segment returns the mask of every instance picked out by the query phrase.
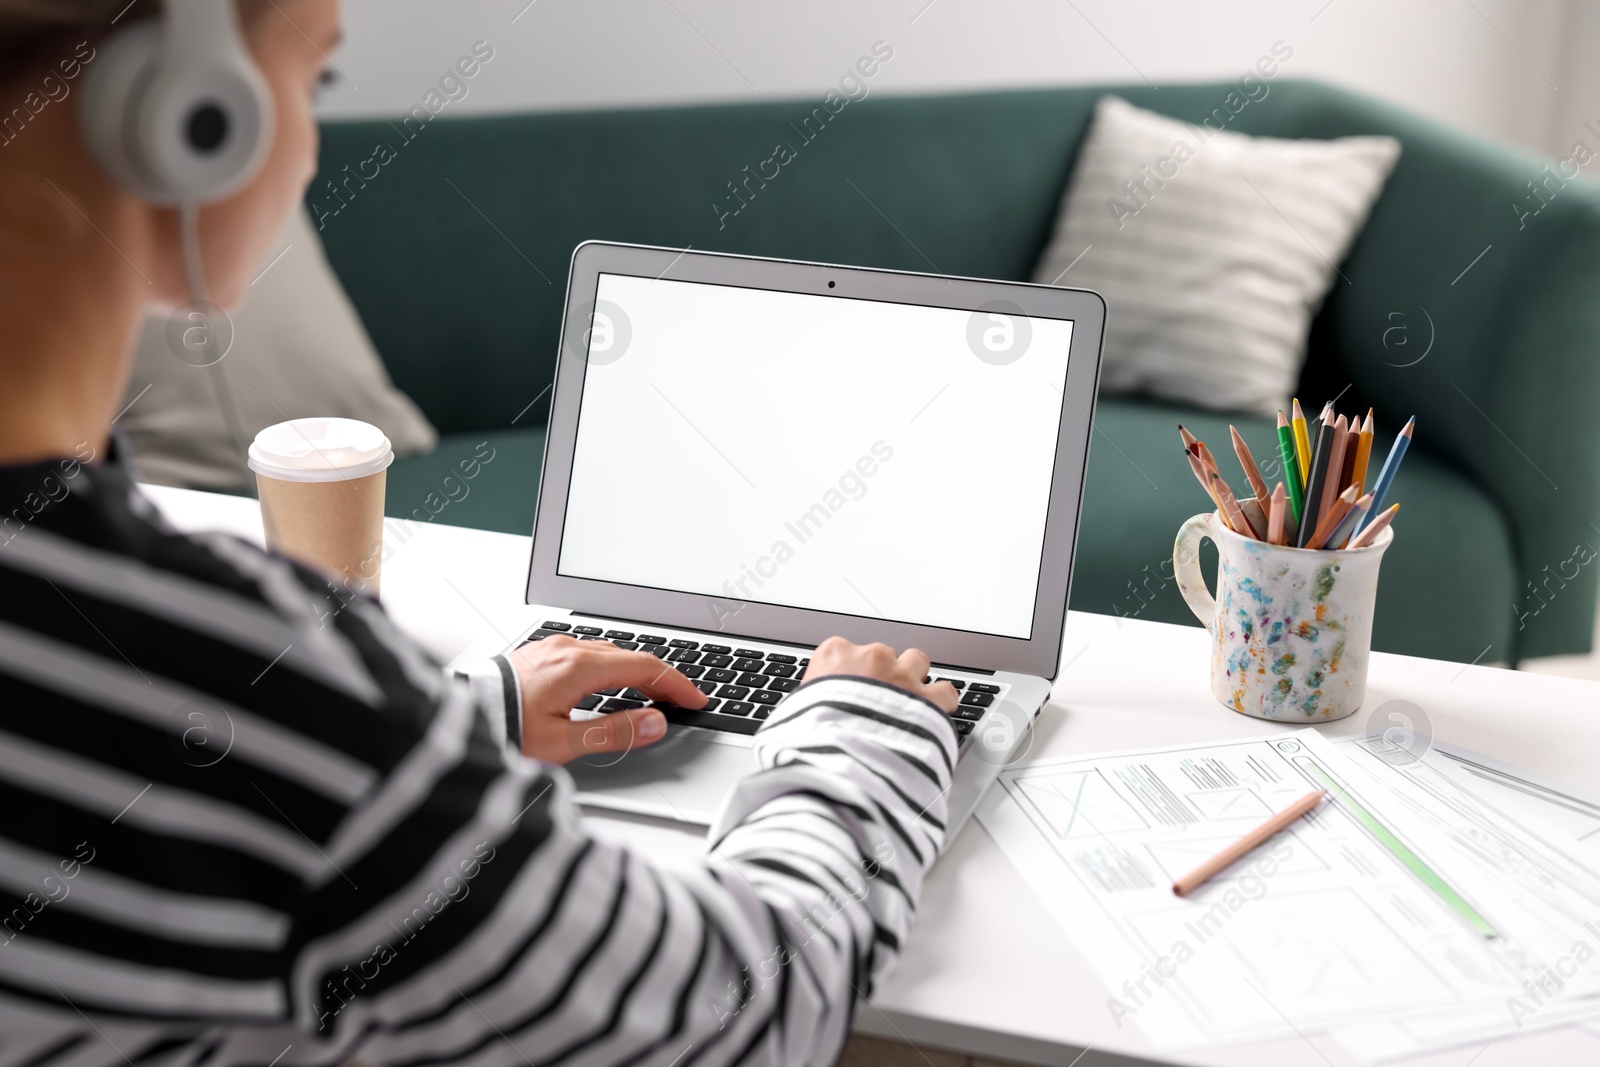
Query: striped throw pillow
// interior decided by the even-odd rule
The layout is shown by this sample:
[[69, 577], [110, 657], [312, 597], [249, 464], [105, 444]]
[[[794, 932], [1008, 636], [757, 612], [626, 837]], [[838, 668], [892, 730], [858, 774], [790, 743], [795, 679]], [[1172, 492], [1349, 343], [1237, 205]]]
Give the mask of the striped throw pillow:
[[1310, 321], [1332, 284], [1347, 284], [1337, 269], [1399, 155], [1399, 141], [1378, 135], [1319, 140], [1259, 138], [1170, 119], [1108, 96], [1101, 99], [1063, 200], [1053, 236], [1034, 274], [1035, 282], [1097, 290], [1108, 303], [1102, 381], [1108, 391], [1140, 393], [1217, 409], [1271, 413], [1286, 405], [1303, 364]]

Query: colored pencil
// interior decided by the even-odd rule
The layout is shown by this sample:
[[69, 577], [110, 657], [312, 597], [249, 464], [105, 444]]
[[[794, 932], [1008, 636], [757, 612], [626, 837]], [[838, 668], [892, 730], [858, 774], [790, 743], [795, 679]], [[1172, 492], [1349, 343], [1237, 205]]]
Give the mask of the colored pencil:
[[1351, 419], [1349, 424], [1341, 474], [1339, 484], [1340, 489], [1357, 484], [1354, 478], [1354, 469], [1360, 442], [1360, 429], [1355, 419]]
[[1267, 542], [1274, 545], [1284, 545], [1284, 522], [1287, 505], [1284, 482], [1280, 481], [1275, 487], [1269, 499], [1269, 514], [1267, 526]]
[[1344, 467], [1344, 458], [1348, 443], [1348, 419], [1342, 415], [1332, 422], [1330, 430], [1328, 467], [1319, 501], [1319, 508], [1314, 526], [1319, 525], [1329, 512], [1333, 502], [1343, 491], [1344, 486], [1340, 481]]
[[1280, 456], [1284, 473], [1284, 481], [1287, 487], [1289, 503], [1293, 517], [1297, 523], [1301, 515], [1303, 496], [1300, 469], [1292, 430], [1284, 413], [1281, 409], [1278, 413], [1277, 430]]
[[1321, 512], [1321, 500], [1325, 487], [1328, 466], [1332, 428], [1326, 421], [1321, 421], [1312, 456], [1311, 472], [1308, 478], [1304, 512], [1298, 531], [1297, 546], [1304, 548]]
[[1308, 485], [1311, 457], [1311, 448], [1305, 416], [1297, 398], [1292, 401], [1292, 414], [1290, 422], [1295, 447], [1300, 480], [1303, 487]]
[[1260, 535], [1260, 539], [1265, 540], [1268, 528], [1269, 512], [1263, 509], [1255, 498], [1246, 496], [1238, 500], [1239, 506], [1253, 529]]
[[1271, 493], [1264, 481], [1249, 448], [1235, 427], [1231, 423], [1229, 429], [1235, 453], [1240, 462], [1257, 501], [1264, 513], [1269, 509]]
[[1372, 492], [1374, 501], [1366, 516], [1357, 527], [1357, 535], [1363, 532], [1383, 506], [1384, 501], [1414, 433], [1415, 416], [1413, 416], [1399, 433], [1373, 485]]
[[1189, 895], [1219, 873], [1314, 809], [1327, 794], [1319, 789], [1305, 795], [1246, 834], [1240, 839], [1177, 880], [1172, 887], [1173, 893], [1180, 897]]
[[1186, 450], [1193, 450], [1195, 446], [1199, 443], [1197, 438], [1180, 423], [1178, 428]]
[[[1371, 494], [1366, 494], [1359, 497], [1356, 503], [1334, 529], [1325, 543], [1326, 548], [1340, 548], [1345, 546], [1353, 534], [1357, 525], [1366, 514], [1371, 502]], [[1354, 485], [1348, 488], [1353, 488], [1359, 493], [1362, 487]]]
[[1202, 465], [1196, 456], [1186, 449], [1184, 454], [1196, 479], [1211, 498], [1216, 507], [1221, 511], [1221, 503], [1211, 486], [1210, 480]]
[[1234, 495], [1224, 479], [1213, 466], [1207, 470], [1211, 485], [1230, 526], [1238, 533], [1259, 540], [1261, 536], [1252, 526], [1240, 507]]
[[1365, 497], [1358, 501], [1356, 487], [1350, 485], [1334, 501], [1328, 512], [1321, 521], [1306, 545], [1308, 549], [1317, 550], [1330, 546], [1331, 535], [1355, 507], [1360, 503], [1370, 503], [1370, 499]]
[[1356, 484], [1365, 493], [1366, 481], [1374, 432], [1373, 425], [1373, 412], [1370, 408], [1365, 420], [1360, 430], [1360, 436], [1355, 465], [1352, 472], [1352, 484]]
[[1349, 543], [1348, 549], [1358, 549], [1368, 547], [1386, 527], [1391, 525], [1401, 505], [1397, 503], [1382, 513]]

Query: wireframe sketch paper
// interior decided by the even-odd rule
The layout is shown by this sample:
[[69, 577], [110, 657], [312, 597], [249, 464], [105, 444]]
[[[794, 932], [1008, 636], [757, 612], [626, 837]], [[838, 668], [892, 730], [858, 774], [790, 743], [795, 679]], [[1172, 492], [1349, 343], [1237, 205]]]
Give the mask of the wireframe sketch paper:
[[[1117, 1025], [1136, 1024], [1153, 1045], [1166, 1048], [1282, 1036], [1367, 1023], [1374, 1018], [1459, 1020], [1463, 1013], [1505, 1013], [1507, 1000], [1551, 970], [1572, 946], [1567, 918], [1550, 927], [1552, 915], [1600, 917], [1600, 895], [1578, 874], [1536, 903], [1511, 871], [1487, 880], [1457, 838], [1473, 816], [1413, 795], [1417, 787], [1382, 767], [1367, 771], [1312, 729], [1254, 739], [1029, 763], [1007, 769], [977, 816], [1109, 987], [1105, 1009]], [[1329, 789], [1330, 801], [1185, 900], [1171, 894], [1171, 881], [1313, 787]], [[1600, 967], [1570, 979], [1557, 1000], [1600, 991]], [[1402, 1045], [1405, 1034], [1373, 1044]]]
[[1431, 820], [1444, 838], [1436, 853], [1440, 868], [1450, 868], [1453, 850], [1482, 900], [1497, 891], [1505, 895], [1503, 907], [1516, 911], [1520, 925], [1536, 923], [1551, 931], [1550, 943], [1558, 950], [1545, 970], [1531, 977], [1494, 1012], [1472, 1010], [1370, 1021], [1335, 1031], [1338, 1039], [1353, 1053], [1369, 1060], [1383, 1060], [1456, 1046], [1469, 1045], [1534, 1029], [1600, 1020], [1600, 1001], [1574, 993], [1600, 968], [1600, 810], [1600, 798], [1538, 774], [1453, 745], [1387, 735], [1342, 740], [1337, 746], [1352, 758], [1360, 773], [1389, 780], [1421, 817]]

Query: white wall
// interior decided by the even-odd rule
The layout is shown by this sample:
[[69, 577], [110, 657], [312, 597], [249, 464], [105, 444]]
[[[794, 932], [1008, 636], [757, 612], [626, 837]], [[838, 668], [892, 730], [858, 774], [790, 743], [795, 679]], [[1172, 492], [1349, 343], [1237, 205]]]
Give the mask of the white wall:
[[328, 116], [393, 115], [415, 104], [454, 60], [482, 38], [496, 53], [451, 112], [582, 108], [819, 95], [876, 40], [888, 41], [896, 53], [873, 83], [873, 91], [903, 93], [1004, 86], [1225, 78], [1235, 76], [1280, 38], [1296, 51], [1283, 74], [1332, 81], [1478, 132], [1545, 152], [1568, 146], [1585, 119], [1600, 117], [1600, 78], [1590, 45], [1600, 43], [1600, 6], [1589, 0], [1075, 0], [618, 0], [356, 0], [344, 0], [348, 42], [334, 59], [350, 81], [327, 93], [322, 107]]

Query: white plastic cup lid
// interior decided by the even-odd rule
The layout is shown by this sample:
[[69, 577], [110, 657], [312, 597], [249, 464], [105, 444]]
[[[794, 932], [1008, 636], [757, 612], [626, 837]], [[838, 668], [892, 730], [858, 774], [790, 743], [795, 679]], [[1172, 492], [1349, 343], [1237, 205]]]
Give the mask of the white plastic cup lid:
[[383, 471], [392, 463], [394, 457], [390, 441], [377, 426], [353, 419], [329, 417], [297, 419], [269, 426], [258, 433], [248, 451], [248, 465], [251, 470], [266, 477], [295, 482], [321, 482], [357, 479]]

